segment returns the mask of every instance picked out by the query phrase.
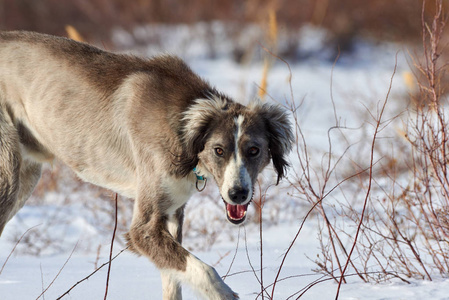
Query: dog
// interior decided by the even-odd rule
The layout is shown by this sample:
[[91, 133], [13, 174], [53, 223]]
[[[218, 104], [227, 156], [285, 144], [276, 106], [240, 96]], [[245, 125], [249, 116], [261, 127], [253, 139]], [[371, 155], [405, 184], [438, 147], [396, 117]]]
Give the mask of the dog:
[[204, 263], [182, 247], [182, 224], [186, 202], [196, 189], [201, 191], [209, 179], [216, 182], [223, 200], [227, 219], [234, 224], [244, 223], [258, 174], [272, 161], [277, 175], [277, 183], [283, 177], [288, 166], [286, 158], [293, 145], [292, 127], [286, 110], [276, 105], [254, 101], [245, 107], [211, 86], [197, 75], [179, 58], [168, 55], [146, 58], [108, 52], [74, 40], [37, 33], [16, 31], [0, 33], [0, 232], [30, 196], [40, 177], [42, 164], [57, 159], [69, 166], [81, 179], [108, 189], [135, 200], [131, 225], [126, 237], [131, 250], [150, 259], [161, 272], [164, 299], [181, 299], [181, 283], [188, 284], [206, 299], [239, 299], [238, 295], [225, 284], [214, 268]]

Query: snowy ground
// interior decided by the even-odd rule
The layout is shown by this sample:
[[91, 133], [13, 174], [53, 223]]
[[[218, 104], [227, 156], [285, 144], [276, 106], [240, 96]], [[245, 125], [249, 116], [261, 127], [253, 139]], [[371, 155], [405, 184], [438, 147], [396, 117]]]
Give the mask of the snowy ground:
[[[36, 299], [53, 280], [69, 257], [70, 252], [63, 255], [46, 256], [38, 258], [27, 256], [12, 256], [0, 277], [0, 299], [5, 300], [28, 299]], [[215, 267], [221, 275], [230, 274], [226, 281], [235, 291], [239, 292], [241, 299], [255, 299], [261, 288], [255, 275], [260, 278], [260, 260], [257, 233], [247, 238], [247, 245], [251, 263], [256, 271], [254, 276], [248, 260], [242, 231], [241, 236], [235, 260], [229, 271], [229, 267], [235, 253], [236, 243], [227, 243], [214, 246], [212, 250], [207, 252], [194, 252], [198, 257]], [[160, 277], [157, 270], [146, 259], [124, 252], [113, 261], [109, 286], [108, 299], [161, 299]], [[397, 281], [383, 284], [362, 284], [355, 278], [351, 278], [348, 284], [343, 285], [339, 299], [396, 299], [448, 299], [449, 280], [421, 281], [413, 280], [408, 284]], [[275, 289], [274, 299], [296, 299], [297, 293], [321, 277], [310, 270], [316, 266], [304, 256], [312, 256], [317, 250], [315, 232], [306, 229], [290, 253], [279, 278], [288, 278], [278, 283]], [[296, 233], [295, 225], [283, 225], [264, 229], [263, 259], [264, 263], [263, 275], [264, 287], [273, 282], [285, 251]], [[55, 299], [63, 294], [75, 284], [93, 272], [96, 255], [79, 255], [76, 250], [55, 281], [45, 293], [45, 299]], [[64, 299], [103, 299], [106, 280], [106, 268], [103, 268], [86, 281], [74, 288]], [[332, 280], [317, 284], [305, 293], [301, 299], [334, 299], [337, 286]], [[184, 287], [184, 299], [198, 299], [193, 292]], [[0, 259], [4, 262], [6, 248], [2, 245]], [[99, 265], [106, 261], [107, 252], [102, 254]], [[271, 285], [267, 290], [271, 294], [272, 290]]]
[[[66, 209], [54, 204], [67, 201], [49, 200], [50, 205], [27, 206], [8, 224], [0, 242], [0, 269], [16, 242], [10, 238], [36, 225], [45, 224], [49, 210], [64, 214], [70, 220], [63, 226], [44, 226], [65, 243], [52, 251], [46, 251], [38, 257], [25, 254], [24, 249], [14, 252], [5, 265], [0, 275], [0, 300], [19, 299], [36, 299], [50, 285], [41, 299], [55, 299], [92, 272], [107, 259], [111, 234], [99, 232], [84, 220], [90, 217], [83, 205], [71, 202]], [[261, 272], [260, 256], [259, 229], [253, 224], [238, 228], [226, 223], [219, 223], [228, 234], [222, 236], [207, 251], [195, 250], [194, 254], [206, 262], [215, 266], [220, 275], [230, 274], [225, 280], [244, 299], [256, 299], [261, 289], [257, 278], [263, 277], [263, 283], [271, 296], [273, 282], [285, 252], [293, 239], [305, 214], [305, 210], [298, 209], [291, 213], [281, 211], [278, 222], [269, 222], [263, 231], [263, 268]], [[401, 46], [388, 44], [375, 45], [362, 40], [350, 56], [342, 56], [333, 71], [332, 92], [339, 122], [349, 127], [359, 127], [364, 121], [361, 112], [366, 112], [366, 108], [375, 109], [379, 101], [384, 100], [394, 68], [396, 51], [403, 50]], [[291, 65], [293, 94], [297, 102], [304, 101], [298, 113], [311, 153], [323, 153], [327, 148], [327, 130], [336, 124], [331, 96], [331, 84], [332, 60], [317, 55]], [[263, 67], [261, 63], [239, 65], [227, 56], [211, 59], [198, 54], [203, 46], [191, 47], [189, 51], [177, 53], [178, 43], [165, 50], [179, 54], [187, 60], [193, 69], [221, 90], [245, 103], [256, 93]], [[309, 219], [289, 254], [280, 275], [274, 294], [274, 299], [296, 299], [302, 291], [322, 276], [311, 271], [317, 267], [313, 261], [319, 251], [316, 222]], [[108, 299], [161, 299], [161, 291], [159, 274], [152, 264], [143, 258], [124, 252], [113, 261], [108, 295]], [[380, 284], [366, 284], [352, 276], [347, 284], [343, 285], [339, 299], [448, 299], [449, 279], [437, 279], [431, 282], [414, 280], [409, 284], [398, 281]], [[79, 284], [64, 299], [100, 299], [104, 297], [106, 277], [106, 267], [88, 279]], [[268, 92], [277, 101], [284, 103], [290, 98], [289, 77], [288, 69], [283, 63], [277, 62], [269, 73]], [[393, 84], [391, 109], [387, 118], [397, 114], [406, 106], [401, 97], [407, 92], [403, 75], [409, 69], [403, 51], [398, 54], [397, 71]], [[334, 299], [337, 287], [334, 281], [326, 281], [315, 285], [303, 295], [300, 299]], [[312, 30], [303, 34], [303, 48], [312, 52], [324, 52], [322, 41], [315, 39], [321, 35]], [[190, 207], [192, 218], [206, 218], [208, 212], [195, 207]], [[195, 295], [188, 289], [184, 288], [184, 299], [196, 299]], [[93, 240], [102, 245], [100, 253], [88, 245]], [[114, 254], [118, 253], [124, 246], [115, 244]], [[190, 245], [196, 245], [196, 241], [191, 238], [185, 242]], [[279, 195], [279, 203], [287, 199], [287, 195]], [[199, 202], [201, 194], [192, 201]], [[200, 235], [197, 239], [206, 238]]]

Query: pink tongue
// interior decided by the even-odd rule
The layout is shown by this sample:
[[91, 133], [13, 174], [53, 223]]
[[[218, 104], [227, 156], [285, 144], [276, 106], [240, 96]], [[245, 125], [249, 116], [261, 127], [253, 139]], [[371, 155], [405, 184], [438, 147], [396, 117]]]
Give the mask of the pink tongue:
[[243, 218], [244, 217], [245, 217], [248, 205], [249, 204], [243, 205], [234, 205], [226, 204], [227, 211], [230, 218], [238, 220]]

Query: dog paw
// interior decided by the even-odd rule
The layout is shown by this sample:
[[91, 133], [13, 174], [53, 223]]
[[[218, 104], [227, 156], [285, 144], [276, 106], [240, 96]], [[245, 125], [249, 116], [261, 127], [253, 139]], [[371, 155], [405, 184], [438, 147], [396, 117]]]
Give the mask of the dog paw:
[[209, 281], [202, 286], [204, 290], [203, 291], [203, 295], [205, 295], [206, 299], [213, 300], [236, 300], [240, 299], [237, 293], [232, 290], [226, 283], [224, 283], [213, 268], [211, 268], [209, 275], [216, 275], [214, 276], [210, 276], [214, 279]]
[[187, 260], [187, 267], [183, 277], [181, 280], [186, 281], [198, 292], [206, 299], [213, 300], [238, 300], [239, 298], [238, 294], [233, 291], [221, 278], [214, 268], [209, 266], [193, 256], [189, 256]]
[[219, 300], [236, 300], [240, 299], [237, 293], [236, 293], [230, 289], [227, 285], [223, 283], [223, 284], [225, 287], [226, 291], [223, 290], [223, 286], [222, 288], [218, 290]]

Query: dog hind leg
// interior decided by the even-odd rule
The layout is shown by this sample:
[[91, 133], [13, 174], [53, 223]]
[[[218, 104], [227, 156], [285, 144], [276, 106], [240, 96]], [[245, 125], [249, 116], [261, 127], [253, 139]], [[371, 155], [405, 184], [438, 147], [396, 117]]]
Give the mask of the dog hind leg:
[[20, 167], [21, 160], [18, 134], [15, 128], [5, 118], [1, 110], [0, 111], [0, 236], [6, 224], [10, 219], [17, 203], [19, 187]]
[[40, 177], [41, 169], [41, 165], [30, 161], [22, 159], [20, 147], [20, 139], [16, 129], [6, 118], [0, 109], [0, 236], [6, 224], [24, 204], [32, 192]]
[[42, 163], [37, 163], [31, 160], [23, 159], [21, 164], [20, 171], [20, 183], [17, 200], [16, 204], [15, 209], [12, 213], [11, 217], [20, 209], [22, 208], [26, 201], [31, 195], [41, 176]]

